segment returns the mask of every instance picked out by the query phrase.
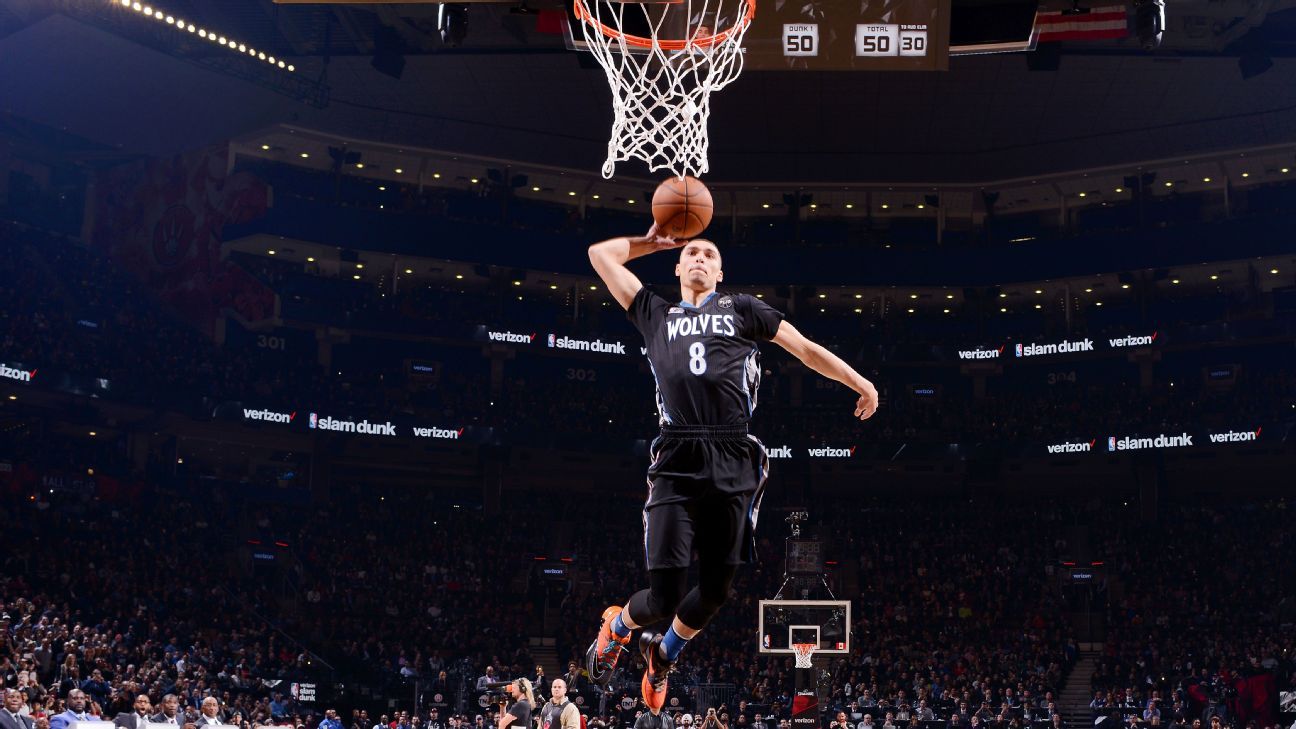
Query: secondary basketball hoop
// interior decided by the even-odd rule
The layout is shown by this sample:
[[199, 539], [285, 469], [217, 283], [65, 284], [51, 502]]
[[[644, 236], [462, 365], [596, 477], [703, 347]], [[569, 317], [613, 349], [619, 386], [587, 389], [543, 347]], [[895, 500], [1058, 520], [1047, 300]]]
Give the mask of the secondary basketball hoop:
[[621, 2], [617, 0], [572, 0], [587, 45], [606, 74], [613, 97], [613, 122], [602, 176], [612, 178], [617, 163], [634, 158], [645, 162], [651, 171], [669, 170], [678, 177], [700, 176], [710, 170], [707, 154], [709, 149], [708, 125], [711, 93], [724, 88], [739, 76], [743, 67], [742, 41], [755, 15], [756, 0], [677, 0], [665, 3]]
[[813, 643], [794, 643], [792, 646], [795, 656], [795, 668], [813, 668], [812, 658], [815, 650], [818, 646]]

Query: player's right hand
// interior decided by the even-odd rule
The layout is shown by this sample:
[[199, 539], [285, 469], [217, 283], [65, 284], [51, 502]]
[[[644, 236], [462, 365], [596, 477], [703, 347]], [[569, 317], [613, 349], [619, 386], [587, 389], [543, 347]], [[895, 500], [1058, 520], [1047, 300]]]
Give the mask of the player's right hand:
[[667, 250], [681, 247], [688, 241], [684, 240], [677, 240], [662, 233], [658, 224], [654, 222], [647, 233], [645, 237], [649, 243], [653, 244], [656, 250]]

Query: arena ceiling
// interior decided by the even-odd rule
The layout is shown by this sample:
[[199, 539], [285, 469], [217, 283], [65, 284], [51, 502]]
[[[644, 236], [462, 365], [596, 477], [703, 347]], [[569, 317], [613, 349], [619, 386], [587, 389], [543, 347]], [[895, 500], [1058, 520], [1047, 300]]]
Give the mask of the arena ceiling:
[[[284, 6], [265, 0], [161, 0], [159, 7], [265, 49], [296, 66], [290, 83], [263, 64], [220, 56], [225, 50], [159, 34], [141, 17], [112, 6], [108, 0], [0, 0], [0, 101], [5, 111], [129, 152], [164, 154], [285, 124], [376, 142], [410, 145], [596, 171], [605, 151], [611, 99], [602, 72], [563, 47], [561, 37], [536, 31], [536, 18], [502, 5], [472, 6], [468, 41], [461, 48], [445, 48], [436, 36], [432, 5]], [[1296, 11], [1293, 0], [1170, 1], [1166, 46], [1148, 55], [1129, 41], [1063, 48], [1057, 71], [1032, 71], [1020, 53], [954, 58], [946, 73], [749, 72], [715, 99], [712, 121], [712, 177], [718, 180], [969, 183], [1296, 141]], [[400, 80], [377, 72], [371, 65], [376, 28], [394, 27], [402, 39], [406, 64]], [[1274, 63], [1265, 73], [1243, 80], [1238, 56], [1258, 54]], [[625, 172], [643, 177], [644, 170], [629, 164]]]

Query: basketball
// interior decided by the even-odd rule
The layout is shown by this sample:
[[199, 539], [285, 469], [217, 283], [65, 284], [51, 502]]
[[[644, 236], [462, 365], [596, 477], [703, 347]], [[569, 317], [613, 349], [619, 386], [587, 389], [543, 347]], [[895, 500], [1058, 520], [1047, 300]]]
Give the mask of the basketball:
[[691, 177], [670, 177], [661, 183], [654, 192], [652, 203], [652, 212], [662, 234], [678, 239], [690, 239], [702, 233], [711, 221], [713, 213], [713, 201], [710, 191], [698, 179]]

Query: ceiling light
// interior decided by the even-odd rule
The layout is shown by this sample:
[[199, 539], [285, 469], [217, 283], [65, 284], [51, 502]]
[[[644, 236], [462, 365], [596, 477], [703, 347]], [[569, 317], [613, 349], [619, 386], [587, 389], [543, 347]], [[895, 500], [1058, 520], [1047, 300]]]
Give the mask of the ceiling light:
[[17, 399], [16, 395], [10, 395], [9, 394], [8, 399], [12, 401]]
[[813, 203], [810, 206], [811, 209], [817, 209], [817, 204]]
[[818, 295], [819, 300], [820, 299], [825, 299], [827, 295], [822, 293]]
[[1131, 285], [1127, 284], [1122, 284], [1121, 287], [1123, 289], [1129, 289]]
[[1087, 196], [1087, 193], [1085, 192], [1081, 192], [1077, 195], [1081, 198], [1083, 198]]
[[918, 203], [916, 207], [921, 210], [925, 208], [925, 205], [921, 203]]
[[537, 186], [533, 186], [532, 189], [533, 192], [538, 192], [542, 189], [541, 188]]
[[943, 309], [943, 313], [949, 314], [951, 310], [947, 308], [945, 309]]
[[568, 194], [568, 196], [575, 196], [578, 194], [574, 191], [569, 191]]
[[857, 299], [861, 299], [862, 298], [862, 294], [855, 294], [855, 298]]
[[999, 298], [1007, 298], [1008, 295], [1005, 293], [1000, 293], [999, 296]]
[[456, 274], [455, 277], [457, 280], [461, 280], [465, 277], [461, 274]]
[[918, 294], [914, 293], [915, 294], [911, 294], [909, 298], [912, 300], [918, 298]]
[[[401, 168], [395, 168], [394, 171], [395, 174], [401, 174], [403, 173], [403, 169]], [[434, 177], [438, 177], [439, 179], [440, 174], [434, 174]]]
[[358, 169], [362, 169], [364, 168], [364, 164], [362, 163], [357, 162], [354, 166]]
[[1210, 277], [1211, 280], [1218, 280], [1219, 276], [1215, 274], [1212, 274]]
[[1085, 293], [1092, 293], [1093, 291], [1093, 289], [1089, 287], [1088, 287], [1084, 289]]
[[88, 435], [92, 437], [96, 436], [97, 435], [96, 431], [89, 431]]
[[356, 263], [356, 268], [358, 269], [362, 269], [364, 268], [364, 264], [362, 263]]
[[1271, 270], [1270, 268], [1270, 273], [1275, 275], [1279, 273], [1279, 270], [1276, 268], [1272, 268]]
[[512, 282], [514, 286], [520, 286], [522, 282], [519, 280], [515, 280]]
[[1001, 307], [1000, 312], [1002, 313], [1006, 313], [1008, 310], [1005, 308]]
[[1037, 289], [1033, 292], [1037, 295], [1041, 294], [1044, 292], [1040, 289]]
[[889, 204], [883, 203], [881, 206], [882, 209], [889, 209]]
[[474, 177], [474, 178], [469, 179], [472, 184], [478, 184], [479, 180], [479, 179]]
[[595, 285], [591, 285], [589, 288], [590, 291], [594, 291], [597, 290], [597, 286]]
[[1211, 182], [1211, 178], [1209, 177], [1204, 177], [1202, 181], [1205, 183], [1207, 183]]
[[1125, 190], [1122, 189], [1124, 188], [1118, 187], [1113, 191], [1116, 193], [1121, 193]]
[[1285, 174], [1289, 172], [1289, 168], [1285, 167], [1284, 167], [1280, 169], [1281, 173]]
[[1171, 283], [1176, 285], [1180, 283], [1180, 279], [1176, 278], [1171, 280]]
[[305, 152], [301, 152], [303, 153], [300, 153], [301, 158], [309, 158], [309, 153]]
[[768, 209], [770, 208], [770, 204], [766, 203], [762, 204], [762, 206], [763, 209]]
[[[435, 179], [439, 179], [441, 178], [441, 174], [439, 173], [433, 173], [433, 178]], [[399, 175], [399, 170], [398, 173]]]
[[916, 310], [912, 308], [908, 308], [907, 311], [908, 313], [913, 314], [915, 311]]
[[599, 198], [600, 200], [600, 195], [596, 194], [592, 195], [592, 199], [598, 200]]
[[762, 298], [763, 300], [763, 294], [759, 293], [757, 294], [757, 298]]
[[951, 300], [954, 299], [954, 295], [952, 294], [947, 294], [946, 297], [947, 300]]
[[1168, 188], [1173, 186], [1173, 182], [1169, 181], [1165, 182], [1165, 187], [1167, 187]]
[[307, 257], [306, 260], [308, 262], [314, 262], [316, 258], [312, 257]]
[[359, 274], [354, 274], [353, 277], [353, 279], [357, 280], [361, 279], [361, 275]]
[[862, 313], [862, 309], [860, 308], [855, 308], [853, 311], [858, 314], [858, 313]]
[[558, 288], [559, 287], [555, 284], [551, 284], [550, 287], [551, 290], [557, 290]]
[[267, 254], [272, 256], [276, 254], [276, 251], [272, 249], [271, 249], [267, 251]]
[[628, 202], [628, 204], [635, 204], [635, 200], [634, 199], [630, 199], [626, 202]]
[[262, 150], [269, 150], [270, 146], [267, 144], [262, 144], [261, 147]]
[[1250, 177], [1249, 176], [1249, 172], [1243, 172], [1242, 174], [1241, 172], [1241, 177], [1246, 178]]
[[412, 274], [414, 270], [407, 268], [404, 271], [405, 274]]
[[1034, 307], [1036, 309], [1042, 309], [1042, 305], [1040, 304], [1035, 304]]
[[378, 190], [381, 191], [385, 191], [387, 187], [379, 185]]
[[1101, 306], [1103, 305], [1103, 302], [1099, 301], [1094, 303], [1096, 304], [1095, 305], [1100, 307]]
[[853, 203], [847, 203], [845, 206], [846, 209], [853, 209], [854, 206]]

